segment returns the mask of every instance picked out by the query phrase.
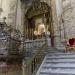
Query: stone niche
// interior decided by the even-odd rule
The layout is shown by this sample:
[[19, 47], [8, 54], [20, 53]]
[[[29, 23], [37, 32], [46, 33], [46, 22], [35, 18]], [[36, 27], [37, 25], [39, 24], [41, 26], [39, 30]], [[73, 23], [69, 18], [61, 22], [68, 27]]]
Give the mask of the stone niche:
[[[28, 24], [28, 28], [24, 28], [26, 29], [24, 30], [28, 29], [29, 32], [31, 32], [29, 30], [32, 29], [33, 29], [32, 34], [34, 35], [34, 32], [39, 30], [40, 25], [44, 24], [42, 25], [44, 26], [42, 26], [45, 32], [45, 30], [48, 30], [50, 33], [51, 28], [50, 30], [50, 18], [49, 20], [50, 16], [49, 18], [50, 14], [50, 7], [44, 2], [37, 2], [36, 4], [36, 0], [33, 4], [34, 5], [31, 5], [29, 9], [27, 11], [25, 16], [27, 20]], [[30, 36], [30, 33], [28, 33], [29, 34]], [[26, 27], [27, 27], [27, 26], [26, 25]], [[33, 36], [33, 37], [34, 37], [35, 36]]]

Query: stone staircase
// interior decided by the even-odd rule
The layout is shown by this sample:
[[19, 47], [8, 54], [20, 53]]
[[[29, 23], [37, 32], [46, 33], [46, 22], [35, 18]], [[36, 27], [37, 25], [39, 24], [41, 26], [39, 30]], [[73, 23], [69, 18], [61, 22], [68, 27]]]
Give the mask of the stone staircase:
[[60, 53], [58, 52], [63, 53], [64, 53], [64, 49], [60, 50], [55, 47], [48, 46], [46, 51], [48, 55], [50, 53], [51, 54], [56, 53]]
[[19, 51], [19, 47], [21, 43], [21, 41], [18, 37], [17, 39], [18, 36], [17, 35], [18, 35], [16, 31], [15, 33], [16, 34], [15, 36], [17, 37], [12, 36], [14, 37], [12, 37], [10, 32], [7, 30], [9, 29], [5, 22], [0, 22], [0, 62], [3, 61], [7, 62], [5, 61], [11, 61], [12, 63], [13, 59], [15, 61], [21, 62], [23, 57]]
[[39, 69], [36, 74], [37, 75], [75, 75], [75, 53], [50, 53], [46, 55]]
[[7, 48], [8, 44], [9, 43], [7, 38], [8, 38], [7, 32], [6, 34], [5, 31], [2, 29], [0, 29], [0, 60], [6, 58], [8, 54]]

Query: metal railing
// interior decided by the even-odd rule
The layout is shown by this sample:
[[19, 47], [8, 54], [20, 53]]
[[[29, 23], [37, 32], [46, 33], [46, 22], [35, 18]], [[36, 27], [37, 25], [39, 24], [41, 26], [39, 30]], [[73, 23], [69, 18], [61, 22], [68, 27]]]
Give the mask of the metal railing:
[[[34, 46], [31, 46], [31, 49], [33, 49], [33, 51], [37, 50], [36, 51], [35, 53], [30, 52], [33, 54], [32, 56], [27, 58], [25, 56], [25, 59], [23, 61], [24, 71], [23, 69], [24, 73], [23, 75], [35, 75], [36, 73], [36, 72], [41, 64], [43, 60], [45, 55], [45, 51], [47, 47], [47, 44], [45, 39], [41, 40], [43, 39], [37, 39], [39, 40], [35, 40], [27, 43], [26, 41], [26, 47], [28, 47], [28, 43], [31, 43], [29, 44]], [[36, 47], [34, 50], [35, 45]], [[32, 45], [32, 43], [33, 43], [33, 44]], [[29, 47], [30, 47], [30, 46], [29, 45]], [[33, 47], [34, 48], [32, 48], [32, 47]], [[28, 56], [29, 56], [29, 55], [28, 54]]]

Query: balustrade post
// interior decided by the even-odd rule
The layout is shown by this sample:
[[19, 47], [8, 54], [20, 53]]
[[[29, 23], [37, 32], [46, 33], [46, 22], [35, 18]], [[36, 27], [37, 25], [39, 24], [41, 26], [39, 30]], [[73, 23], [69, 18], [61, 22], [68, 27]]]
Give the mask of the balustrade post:
[[33, 60], [31, 64], [32, 64], [32, 72], [33, 74], [34, 66], [34, 65]]
[[37, 62], [39, 65], [39, 61], [40, 61], [38, 57], [37, 58]]
[[32, 65], [28, 63], [27, 66], [27, 75], [32, 75], [31, 66]]
[[32, 68], [31, 63], [29, 67], [29, 72], [30, 74], [29, 75], [33, 74], [32, 73]]
[[37, 56], [36, 59], [36, 63], [35, 64], [37, 68], [38, 65]]
[[35, 69], [35, 58], [33, 61], [33, 73]]
[[22, 75], [29, 75], [29, 65], [25, 63], [25, 61], [23, 59], [22, 66]]
[[22, 75], [26, 75], [25, 70], [26, 70], [26, 66], [24, 61], [23, 59], [22, 66]]
[[35, 65], [35, 69], [37, 67], [37, 63], [36, 59], [38, 58], [33, 59], [35, 60], [35, 64], [34, 62]]

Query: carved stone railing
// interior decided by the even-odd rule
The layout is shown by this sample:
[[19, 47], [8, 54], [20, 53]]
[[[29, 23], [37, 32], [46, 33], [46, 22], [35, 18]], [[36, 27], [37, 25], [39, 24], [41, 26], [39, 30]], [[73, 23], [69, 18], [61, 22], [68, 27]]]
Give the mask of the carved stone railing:
[[[13, 37], [11, 36], [11, 34], [9, 33], [10, 32], [5, 29], [6, 27], [5, 27], [6, 26], [4, 22], [0, 22], [0, 60], [9, 60], [10, 59], [12, 60], [12, 59], [16, 59], [19, 58], [20, 54], [19, 54], [19, 47], [21, 43], [21, 41], [18, 39], [17, 38], [14, 38], [15, 36]], [[21, 60], [23, 60], [21, 59]], [[17, 35], [16, 36], [17, 36]]]
[[45, 39], [37, 39], [35, 40], [28, 40], [24, 42], [25, 53], [26, 52], [34, 53], [41, 47], [43, 47], [41, 46], [45, 44]]
[[[32, 49], [33, 49], [33, 51], [36, 50], [36, 52], [35, 53], [32, 53], [32, 51], [30, 53], [32, 53], [32, 55], [30, 57], [28, 57], [29, 55], [25, 57], [25, 59], [23, 60], [23, 66], [24, 67], [23, 70], [24, 72], [23, 71], [24, 75], [35, 75], [36, 72], [38, 69], [40, 65], [42, 63], [42, 61], [44, 59], [44, 56], [45, 56], [45, 51], [47, 47], [47, 43], [46, 43], [46, 40], [44, 39], [43, 40], [40, 39], [40, 40], [38, 39], [38, 41], [36, 40], [32, 42], [36, 42], [32, 44], [33, 46], [30, 47], [33, 47]], [[36, 49], [33, 48], [36, 47]], [[34, 44], [34, 45], [33, 45]], [[38, 47], [38, 48], [37, 48]], [[28, 58], [27, 57], [28, 57]]]
[[28, 53], [35, 53], [35, 51], [39, 49], [41, 47], [42, 47], [43, 44], [45, 44], [45, 39], [44, 38], [42, 39], [30, 40], [24, 40], [21, 42], [21, 46], [19, 47], [20, 49], [20, 54], [22, 52], [27, 54]]
[[[2, 59], [6, 60], [9, 59], [7, 60], [12, 59], [20, 58], [19, 57], [20, 55], [18, 47], [20, 46], [20, 41], [10, 38], [9, 37], [7, 41], [7, 39], [3, 39], [3, 41], [1, 38], [0, 43], [0, 59], [4, 60]], [[22, 59], [21, 58], [21, 60], [22, 60]]]
[[7, 40], [9, 41], [8, 50], [9, 50], [9, 54], [19, 54], [19, 47], [21, 43], [21, 41], [17, 39], [11, 37]]
[[19, 52], [19, 47], [21, 43], [21, 41], [11, 37], [8, 39], [9, 43], [7, 50], [8, 50], [8, 56], [7, 56], [9, 61], [10, 59], [12, 61], [13, 60], [17, 60], [15, 61], [19, 60], [23, 60], [20, 58], [22, 57]]

